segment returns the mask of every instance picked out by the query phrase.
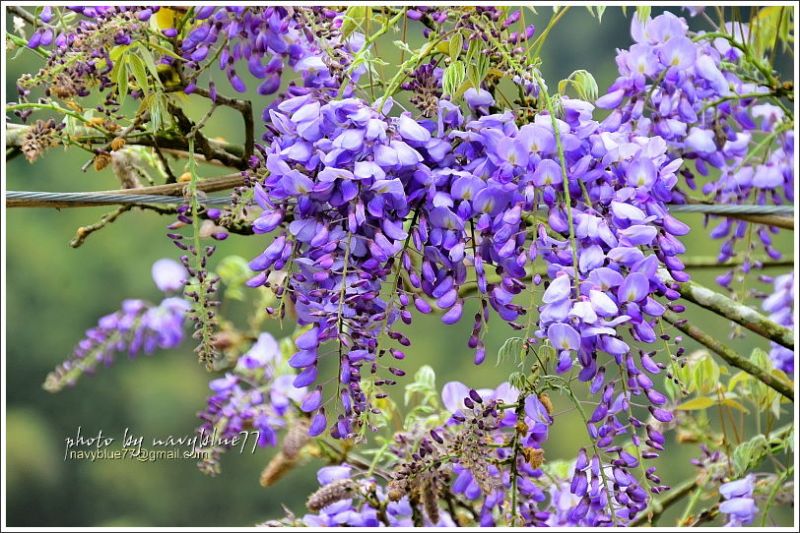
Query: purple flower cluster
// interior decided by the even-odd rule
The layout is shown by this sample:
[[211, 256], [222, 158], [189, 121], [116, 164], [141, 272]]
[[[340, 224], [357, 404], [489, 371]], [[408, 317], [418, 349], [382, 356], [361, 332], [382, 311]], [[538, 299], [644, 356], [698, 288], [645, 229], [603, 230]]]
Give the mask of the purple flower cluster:
[[[140, 299], [130, 299], [123, 302], [120, 310], [101, 318], [96, 326], [88, 330], [84, 339], [79, 342], [71, 356], [46, 377], [44, 388], [54, 393], [66, 386], [71, 386], [84, 374], [93, 373], [100, 364], [110, 365], [117, 353], [127, 353], [131, 358], [143, 353], [150, 356], [156, 349], [170, 349], [178, 346], [183, 341], [186, 313], [190, 305], [180, 297], [166, 297], [157, 306]], [[159, 289], [167, 293], [177, 291], [183, 284], [187, 275], [180, 263], [167, 259], [162, 259], [153, 264], [153, 277]]]
[[[655, 276], [658, 268], [666, 268], [677, 281], [688, 279], [677, 256], [685, 250], [677, 238], [689, 229], [666, 211], [681, 161], [667, 157], [664, 139], [606, 130], [591, 118], [592, 105], [576, 100], [563, 99], [564, 120], [540, 113], [533, 123], [518, 127], [513, 113], [483, 114], [494, 102], [485, 90], [466, 97], [474, 116], [469, 120], [450, 101], [441, 101], [435, 119], [413, 120], [408, 114], [387, 118], [389, 102], [380, 111], [354, 98], [324, 102], [309, 94], [283, 100], [269, 115], [276, 134], [265, 154], [263, 177], [255, 188], [255, 198], [264, 211], [252, 226], [257, 233], [278, 233], [269, 247], [249, 265], [260, 273], [249, 284], [269, 284], [295, 301], [300, 323], [314, 326], [300, 338], [290, 364], [301, 371], [294, 384], [305, 387], [316, 381], [321, 345], [337, 340], [343, 416], [331, 428], [336, 438], [351, 435], [360, 415], [372, 408], [360, 385], [362, 367], [373, 373], [386, 350], [377, 343], [383, 334], [407, 347], [408, 339], [391, 327], [399, 321], [411, 323], [410, 303], [421, 313], [430, 313], [434, 301], [447, 325], [461, 320], [465, 293], [473, 283], [482, 303], [468, 345], [476, 350], [475, 361], [480, 364], [486, 356], [481, 334], [491, 308], [511, 325], [527, 311], [513, 300], [526, 287], [527, 268], [539, 256], [547, 262], [551, 282], [544, 294], [537, 338], [548, 341], [558, 352], [558, 371], [568, 371], [577, 355], [581, 381], [592, 381], [592, 392], [603, 392], [603, 400], [590, 421], [589, 431], [603, 449], [613, 447], [615, 437], [646, 426], [630, 413], [631, 394], [648, 399], [652, 415], [664, 421], [672, 416], [661, 407], [667, 402], [648, 376], [661, 370], [648, 353], [634, 354], [620, 332], [626, 326], [634, 340], [652, 344], [657, 338], [652, 324], [666, 309], [654, 297], [678, 298], [678, 293]], [[621, 379], [606, 381], [601, 352], [612, 355]], [[311, 412], [321, 406], [322, 397], [316, 389], [306, 404]], [[549, 210], [546, 220], [531, 216], [542, 204]], [[563, 146], [565, 170], [558, 162], [558, 143]], [[388, 283], [392, 288], [387, 300], [380, 291]], [[392, 349], [388, 353], [401, 360], [404, 352]], [[410, 296], [400, 282], [418, 294]], [[389, 366], [395, 376], [404, 372]]]
[[740, 527], [752, 523], [758, 511], [753, 495], [754, 485], [754, 476], [751, 474], [744, 478], [726, 483], [721, 486], [719, 490], [723, 500], [719, 507], [720, 512], [728, 516], [727, 527]]
[[306, 389], [292, 386], [293, 376], [287, 374], [281, 359], [281, 352], [277, 342], [269, 333], [262, 333], [248, 351], [238, 359], [235, 367], [223, 377], [212, 380], [208, 385], [214, 393], [208, 398], [206, 409], [198, 414], [202, 422], [197, 431], [202, 435], [213, 436], [213, 444], [209, 450], [211, 459], [204, 467], [213, 472], [216, 468], [216, 458], [222, 450], [235, 446], [237, 439], [241, 439], [243, 434], [253, 431], [257, 433], [256, 442], [259, 447], [276, 446], [278, 441], [277, 432], [286, 426], [290, 411], [297, 414], [297, 407], [306, 395]]
[[[618, 54], [617, 59], [620, 75], [604, 96], [597, 100], [598, 107], [614, 110], [602, 124], [609, 131], [632, 131], [639, 135], [660, 136], [668, 143], [668, 158], [687, 160], [681, 172], [690, 188], [694, 189], [697, 174], [706, 178], [701, 192], [721, 204], [744, 203], [777, 204], [794, 202], [794, 136], [780, 106], [765, 102], [772, 92], [770, 88], [741, 74], [739, 66], [743, 53], [740, 47], [750, 39], [748, 26], [744, 24], [728, 25], [726, 29], [731, 38], [714, 38], [690, 34], [684, 20], [666, 11], [658, 17], [644, 21], [634, 18], [631, 31], [636, 44]], [[749, 226], [747, 222], [724, 217], [711, 232], [712, 237], [724, 240], [719, 256], [721, 263], [736, 255], [735, 244], [746, 236]], [[778, 229], [765, 226], [757, 229], [756, 233], [766, 252], [773, 259], [781, 256], [773, 246], [771, 234]], [[733, 277], [731, 271], [718, 279], [726, 287]], [[673, 195], [672, 202], [684, 201], [682, 193]], [[761, 144], [763, 139], [775, 138], [780, 142]], [[752, 264], [749, 259], [742, 268], [746, 272]]]
[[[389, 500], [384, 490], [371, 479], [353, 478], [352, 467], [346, 463], [341, 465], [322, 467], [316, 475], [321, 487], [308, 499], [308, 506], [312, 513], [307, 513], [301, 520], [303, 526], [322, 527], [410, 527], [414, 526], [412, 508], [407, 495], [397, 501]], [[453, 519], [446, 511], [441, 510], [437, 521], [432, 521], [426, 516], [421, 525], [427, 527], [455, 527]]]
[[[189, 77], [193, 78], [205, 68], [204, 60], [216, 60], [219, 69], [225, 73], [232, 87], [239, 92], [245, 92], [246, 86], [236, 69], [239, 62], [246, 62], [248, 73], [261, 81], [257, 91], [264, 96], [275, 93], [280, 89], [283, 70], [287, 65], [302, 75], [302, 85], [307, 88], [328, 88], [338, 90], [342, 82], [341, 73], [349, 66], [353, 53], [359, 49], [363, 40], [359, 33], [343, 39], [340, 30], [343, 20], [342, 14], [330, 8], [254, 7], [249, 6], [223, 7], [200, 7], [194, 16], [198, 23], [181, 43], [181, 52], [188, 61]], [[190, 93], [195, 89], [192, 82], [185, 90]]]
[[539, 512], [538, 503], [546, 499], [537, 481], [542, 475], [541, 465], [544, 461], [543, 445], [547, 438], [553, 419], [548, 407], [534, 393], [521, 398], [519, 391], [507, 383], [503, 383], [493, 390], [473, 390], [458, 382], [445, 384], [442, 393], [443, 404], [452, 414], [447, 426], [433, 431], [431, 437], [435, 440], [445, 432], [455, 433], [453, 449], [459, 451], [450, 459], [453, 478], [452, 493], [462, 495], [468, 500], [478, 500], [481, 506], [479, 524], [484, 527], [495, 526], [498, 513], [506, 512], [512, 503], [511, 493], [516, 491], [518, 508], [511, 511], [529, 525], [539, 525], [547, 520], [546, 513]]
[[40, 25], [31, 36], [28, 42], [30, 48], [53, 47], [48, 56], [46, 65], [42, 68], [35, 80], [21, 79], [18, 83], [19, 94], [24, 97], [28, 95], [33, 83], [44, 85], [47, 95], [66, 100], [75, 96], [84, 97], [89, 95], [92, 88], [98, 86], [101, 91], [115, 86], [111, 77], [115, 64], [110, 55], [114, 46], [131, 44], [147, 31], [150, 17], [157, 11], [159, 7], [97, 6], [72, 6], [65, 9], [81, 15], [80, 20], [67, 30], [52, 24], [55, 14], [52, 7], [45, 7], [39, 15]]
[[[793, 273], [789, 273], [774, 278], [774, 292], [763, 301], [763, 309], [769, 313], [769, 318], [777, 324], [791, 328], [794, 326], [794, 318], [795, 286]], [[772, 342], [771, 344], [770, 357], [774, 366], [791, 376], [794, 374], [794, 351]]]

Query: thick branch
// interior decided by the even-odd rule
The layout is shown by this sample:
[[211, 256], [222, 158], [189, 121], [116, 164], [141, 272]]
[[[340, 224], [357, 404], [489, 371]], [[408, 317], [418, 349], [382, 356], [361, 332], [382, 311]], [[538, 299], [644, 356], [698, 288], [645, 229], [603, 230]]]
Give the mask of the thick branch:
[[716, 292], [692, 281], [687, 281], [679, 285], [677, 289], [683, 298], [734, 322], [752, 331], [789, 349], [794, 350], [793, 332], [789, 329], [776, 323], [750, 307], [739, 303], [724, 295]]
[[[254, 152], [254, 146], [255, 142], [254, 135], [254, 120], [252, 106], [250, 100], [241, 100], [227, 97], [217, 94], [215, 98], [215, 103], [219, 105], [224, 105], [240, 112], [244, 120], [245, 132], [245, 137], [244, 152], [241, 156], [244, 163], [246, 164], [249, 158]], [[207, 98], [211, 98], [211, 94], [204, 88], [198, 87], [194, 89], [194, 93]]]
[[794, 398], [794, 391], [791, 385], [768, 372], [737, 353], [711, 336], [691, 324], [672, 311], [668, 311], [662, 316], [666, 321], [687, 335], [716, 353], [731, 365], [744, 371], [793, 402]]
[[723, 216], [725, 216], [742, 220], [749, 222], [754, 223], [777, 227], [794, 231], [794, 222], [791, 217], [776, 215], [743, 215], [728, 214]]
[[244, 170], [247, 166], [247, 161], [241, 158], [232, 157], [227, 151], [216, 149], [203, 134], [195, 129], [195, 125], [186, 115], [180, 107], [170, 104], [168, 109], [175, 119], [179, 129], [186, 135], [190, 135], [193, 132], [194, 141], [201, 152], [207, 160], [218, 160], [227, 166]]
[[[186, 138], [169, 132], [161, 133], [155, 135], [145, 132], [131, 131], [126, 138], [126, 144], [153, 147], [176, 156], [189, 157], [188, 150], [188, 144]], [[210, 163], [217, 163], [234, 168], [242, 168], [245, 151], [244, 146], [213, 139], [207, 139], [208, 144], [213, 150], [212, 155], [226, 153], [227, 155], [221, 158], [223, 161], [215, 159], [209, 160], [202, 154], [195, 154], [195, 157]], [[31, 126], [12, 123], [6, 123], [6, 140], [8, 148], [18, 148], [22, 145], [25, 135]], [[109, 137], [97, 135], [99, 132], [86, 128], [82, 132], [70, 138], [74, 143], [92, 145], [108, 143]], [[10, 159], [7, 153], [6, 161]]]
[[734, 267], [743, 265], [746, 261], [751, 265], [760, 269], [792, 267], [794, 263], [793, 259], [770, 260], [771, 259], [750, 258], [746, 260], [743, 258], [736, 258], [721, 263], [716, 257], [694, 256], [680, 258], [687, 269], [721, 269]]

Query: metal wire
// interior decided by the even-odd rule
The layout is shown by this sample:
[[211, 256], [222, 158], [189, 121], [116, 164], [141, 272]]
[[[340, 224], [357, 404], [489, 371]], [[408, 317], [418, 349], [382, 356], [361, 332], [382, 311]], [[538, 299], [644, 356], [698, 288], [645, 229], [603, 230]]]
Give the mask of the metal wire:
[[[20, 191], [6, 191], [7, 200], [25, 200], [58, 203], [134, 204], [179, 204], [183, 202], [182, 198], [177, 196], [120, 194], [76, 192], [42, 192]], [[779, 206], [773, 205], [742, 205], [676, 204], [668, 206], [671, 212], [715, 214], [722, 215], [728, 214], [735, 215], [785, 215], [792, 216], [794, 212], [794, 206], [788, 205]], [[200, 196], [199, 202], [209, 205], [224, 205], [230, 201], [230, 196], [204, 197]]]
[[[178, 204], [183, 203], [183, 198], [178, 196], [130, 194], [89, 193], [79, 192], [72, 193], [66, 192], [40, 192], [18, 191], [6, 191], [6, 200], [25, 200], [58, 203], [86, 203], [109, 204]], [[224, 205], [230, 201], [230, 196], [204, 197], [200, 194], [198, 200], [202, 203], [210, 205]]]

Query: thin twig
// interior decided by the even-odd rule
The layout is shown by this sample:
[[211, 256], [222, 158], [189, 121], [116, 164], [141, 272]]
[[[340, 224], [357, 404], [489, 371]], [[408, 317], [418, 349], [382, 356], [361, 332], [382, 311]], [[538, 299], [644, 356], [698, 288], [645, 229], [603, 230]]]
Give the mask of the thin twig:
[[671, 311], [667, 311], [663, 316], [666, 321], [681, 331], [720, 356], [729, 364], [746, 372], [794, 403], [794, 391], [791, 385], [763, 369], [737, 353], [714, 338]]
[[102, 216], [99, 221], [91, 225], [79, 227], [74, 237], [69, 244], [72, 248], [77, 248], [81, 246], [90, 235], [100, 230], [109, 224], [113, 223], [116, 219], [124, 213], [132, 209], [133, 205], [123, 205], [108, 213]]
[[35, 26], [40, 22], [33, 14], [19, 6], [9, 6], [7, 8], [8, 12], [12, 13], [23, 19], [28, 23]]
[[[226, 97], [217, 93], [214, 103], [216, 105], [223, 105], [231, 108], [241, 113], [244, 122], [245, 134], [244, 150], [241, 157], [242, 163], [246, 165], [250, 157], [254, 152], [255, 141], [254, 134], [254, 121], [252, 105], [249, 100], [242, 100]], [[211, 99], [210, 92], [203, 88], [197, 87], [193, 93]]]
[[684, 299], [711, 311], [720, 316], [736, 323], [765, 338], [775, 342], [791, 350], [794, 349], [793, 333], [790, 329], [778, 324], [752, 308], [737, 302], [730, 298], [693, 281], [686, 281], [677, 286], [678, 291]]

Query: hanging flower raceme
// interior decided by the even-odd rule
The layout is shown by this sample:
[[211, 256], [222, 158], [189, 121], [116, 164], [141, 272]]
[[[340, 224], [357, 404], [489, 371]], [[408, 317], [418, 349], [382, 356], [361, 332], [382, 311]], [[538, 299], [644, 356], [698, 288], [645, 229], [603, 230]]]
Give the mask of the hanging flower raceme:
[[[150, 355], [157, 349], [170, 349], [178, 346], [183, 341], [186, 313], [190, 305], [180, 297], [166, 297], [157, 306], [140, 299], [125, 299], [120, 310], [101, 318], [96, 326], [88, 330], [84, 339], [79, 342], [71, 356], [46, 377], [44, 388], [53, 393], [67, 386], [72, 386], [84, 374], [93, 374], [101, 364], [110, 365], [118, 353], [127, 353], [131, 358], [141, 354]], [[187, 273], [179, 263], [168, 259], [161, 259], [153, 265], [153, 278], [159, 289], [167, 294], [181, 289], [186, 279]]]
[[752, 523], [758, 511], [753, 495], [755, 485], [755, 481], [752, 474], [741, 479], [729, 482], [722, 485], [719, 490], [723, 500], [719, 507], [719, 511], [728, 517], [727, 527], [740, 527]]
[[[236, 69], [245, 68], [239, 65], [244, 62], [249, 73], [260, 81], [258, 92], [263, 95], [275, 94], [281, 86], [282, 74], [287, 65], [302, 76], [302, 86], [338, 90], [343, 83], [343, 75], [351, 66], [352, 56], [362, 45], [363, 37], [357, 33], [344, 38], [340, 30], [343, 20], [343, 14], [331, 8], [321, 7], [301, 9], [289, 7], [264, 6], [212, 7], [199, 8], [195, 17], [199, 22], [188, 34], [181, 44], [182, 55], [188, 60], [189, 77], [193, 78], [205, 69], [206, 63], [216, 63], [236, 91], [245, 92], [246, 86]], [[347, 83], [357, 80], [357, 73], [350, 73]], [[195, 86], [192, 82], [185, 90], [192, 93]]]
[[250, 349], [237, 360], [236, 366], [223, 377], [210, 381], [209, 386], [214, 393], [208, 398], [206, 409], [197, 415], [203, 421], [198, 429], [201, 445], [197, 450], [204, 455], [199, 465], [204, 472], [214, 474], [219, 473], [219, 460], [221, 453], [227, 449], [239, 446], [276, 447], [278, 440], [277, 432], [288, 425], [289, 421], [303, 417], [299, 409], [307, 389], [292, 386], [293, 376], [288, 374], [289, 369], [282, 362], [281, 351], [277, 342], [269, 333], [262, 333]]
[[[774, 278], [774, 292], [763, 301], [763, 309], [769, 313], [769, 319], [780, 325], [793, 328], [794, 324], [793, 314], [795, 297], [794, 286], [794, 273], [789, 273]], [[782, 370], [790, 376], [794, 375], [794, 355], [793, 351], [774, 342], [771, 343], [770, 357], [775, 368]]]
[[[520, 396], [519, 391], [505, 382], [495, 389], [473, 390], [458, 381], [443, 386], [442, 400], [451, 417], [445, 425], [428, 430], [419, 427], [410, 432], [396, 435], [392, 453], [401, 459], [392, 469], [392, 479], [387, 488], [390, 500], [397, 501], [407, 498], [422, 503], [428, 518], [435, 523], [440, 515], [440, 494], [447, 494], [448, 488], [454, 494], [478, 505], [479, 513], [478, 522], [483, 526], [493, 526], [501, 515], [506, 521], [511, 504], [517, 502], [511, 512], [528, 525], [542, 524], [546, 517], [538, 512], [538, 502], [545, 500], [537, 481], [542, 475], [541, 467], [544, 461], [542, 446], [547, 439], [549, 427], [553, 420], [548, 407], [535, 395]], [[509, 497], [512, 491], [518, 494], [519, 499]]]
[[[253, 286], [270, 284], [280, 296], [288, 295], [294, 303], [299, 323], [313, 327], [297, 339], [298, 351], [288, 363], [299, 370], [295, 386], [307, 386], [317, 381], [317, 366], [326, 342], [335, 340], [344, 415], [332, 428], [333, 435], [344, 438], [354, 433], [353, 421], [369, 409], [369, 401], [361, 386], [361, 372], [376, 373], [379, 359], [388, 353], [396, 360], [405, 357], [401, 349], [379, 350], [378, 339], [383, 333], [403, 346], [409, 341], [392, 327], [399, 319], [410, 322], [409, 299], [400, 285], [400, 268], [408, 268], [411, 260], [404, 223], [412, 217], [422, 189], [414, 175], [425, 170], [422, 153], [428, 154], [426, 146], [434, 147], [430, 132], [405, 115], [392, 120], [357, 99], [336, 100], [326, 103], [309, 94], [287, 99], [270, 112], [272, 126], [277, 132], [265, 155], [265, 169], [269, 174], [255, 185], [255, 199], [264, 210], [253, 226], [255, 233], [277, 233], [268, 248], [249, 265], [260, 274], [249, 283]], [[304, 405], [324, 421], [321, 393], [316, 389]], [[380, 293], [386, 284], [394, 287], [387, 301]], [[404, 373], [389, 365], [388, 372], [395, 377]], [[393, 384], [391, 376], [378, 384]]]
[[[757, 203], [763, 206], [794, 202], [794, 134], [782, 108], [769, 102], [773, 92], [769, 87], [752, 81], [741, 65], [742, 46], [747, 46], [750, 36], [747, 24], [728, 24], [725, 30], [729, 37], [707, 37], [703, 34], [692, 35], [683, 19], [667, 12], [644, 22], [635, 17], [630, 30], [637, 44], [620, 52], [617, 58], [620, 76], [597, 102], [599, 107], [613, 110], [602, 126], [610, 131], [625, 130], [648, 136], [658, 135], [668, 143], [668, 158], [681, 158], [693, 164], [684, 166], [681, 171], [689, 188], [694, 189], [696, 174], [704, 177], [703, 194], [721, 204]], [[765, 226], [755, 229], [747, 222], [724, 217], [711, 232], [712, 237], [724, 240], [719, 256], [720, 263], [734, 257], [736, 243], [754, 231], [768, 256], [779, 259], [780, 254], [772, 245], [772, 235], [778, 229]], [[748, 247], [743, 272], [759, 265], [751, 257], [750, 251], [755, 248], [756, 239], [747, 239]], [[724, 286], [729, 286], [734, 274], [730, 272], [717, 279]], [[673, 202], [686, 201], [686, 191], [674, 195]], [[763, 143], [774, 138], [776, 143]]]

